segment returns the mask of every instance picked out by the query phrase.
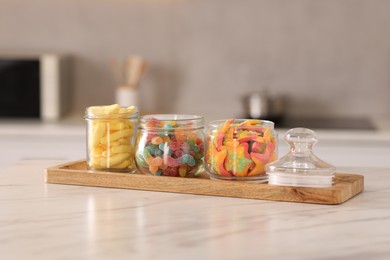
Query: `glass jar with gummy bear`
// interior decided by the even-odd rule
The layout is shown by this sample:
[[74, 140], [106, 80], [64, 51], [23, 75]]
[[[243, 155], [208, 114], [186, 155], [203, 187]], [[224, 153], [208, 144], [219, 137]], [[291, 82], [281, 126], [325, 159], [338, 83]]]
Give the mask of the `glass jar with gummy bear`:
[[204, 120], [202, 116], [190, 115], [159, 114], [155, 115], [140, 116], [139, 127], [136, 144], [136, 150], [135, 155], [137, 167], [141, 173], [162, 176], [185, 177], [196, 177], [203, 172], [204, 142]]
[[134, 157], [134, 150], [136, 135], [138, 124], [138, 113], [136, 107], [132, 106], [124, 109], [117, 104], [106, 106], [92, 106], [87, 108], [85, 114], [85, 119], [87, 122], [87, 165], [89, 170], [96, 170], [118, 172], [134, 172], [136, 169]]
[[274, 122], [264, 120], [240, 119], [232, 119], [230, 120], [221, 120], [210, 122], [208, 126], [207, 133], [205, 163], [206, 170], [211, 179], [244, 181], [259, 182], [267, 182], [267, 176], [265, 170], [265, 165], [277, 159], [277, 134], [274, 128]]

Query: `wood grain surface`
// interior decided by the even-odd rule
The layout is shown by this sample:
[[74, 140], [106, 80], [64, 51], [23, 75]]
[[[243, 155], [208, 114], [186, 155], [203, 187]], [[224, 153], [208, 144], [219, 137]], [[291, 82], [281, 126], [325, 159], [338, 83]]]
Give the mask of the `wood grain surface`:
[[210, 180], [205, 173], [199, 178], [188, 178], [146, 175], [135, 173], [136, 174], [88, 171], [85, 161], [76, 161], [45, 169], [45, 182], [55, 184], [63, 184], [126, 189], [155, 191], [217, 196], [253, 199], [308, 203], [323, 204], [340, 204], [360, 193], [364, 190], [364, 176], [355, 174], [346, 174], [336, 173], [334, 181], [334, 185], [329, 188], [317, 188], [278, 186], [261, 183], [255, 183], [232, 181]]

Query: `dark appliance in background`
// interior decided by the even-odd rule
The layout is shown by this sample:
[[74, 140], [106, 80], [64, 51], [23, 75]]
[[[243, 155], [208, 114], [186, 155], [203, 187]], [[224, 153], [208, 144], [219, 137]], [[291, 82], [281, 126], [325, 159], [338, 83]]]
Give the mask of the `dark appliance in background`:
[[17, 118], [25, 117], [28, 118], [38, 118], [40, 115], [40, 63], [38, 60], [30, 59], [22, 59], [18, 60], [14, 59], [0, 59], [0, 87], [1, 91], [0, 98], [0, 117]]
[[246, 97], [245, 95], [243, 102], [246, 116], [244, 117], [252, 119], [260, 119], [273, 121], [276, 125], [282, 122], [284, 118], [286, 107], [286, 98], [281, 95], [270, 96], [265, 92], [256, 92], [248, 94]]
[[70, 87], [67, 81], [69, 77], [68, 72], [68, 62], [65, 56], [53, 54], [31, 55], [24, 55], [0, 54], [0, 118], [14, 119], [27, 118], [32, 118], [41, 119], [47, 121], [53, 121], [57, 120], [69, 109], [70, 101]]

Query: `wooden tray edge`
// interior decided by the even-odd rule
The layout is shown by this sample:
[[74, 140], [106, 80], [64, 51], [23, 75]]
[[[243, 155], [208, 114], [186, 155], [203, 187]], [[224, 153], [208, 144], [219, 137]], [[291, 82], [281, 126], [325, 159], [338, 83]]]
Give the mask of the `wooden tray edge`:
[[334, 205], [341, 204], [359, 194], [364, 190], [364, 176], [357, 174], [336, 173], [339, 180], [332, 188], [315, 188], [274, 186], [266, 184], [259, 184], [238, 182], [222, 181], [217, 181], [208, 179], [190, 178], [182, 178], [136, 174], [96, 172], [84, 170], [66, 169], [65, 168], [73, 165], [85, 162], [85, 160], [77, 160], [46, 168], [45, 171], [45, 182], [53, 184], [79, 185], [85, 186], [128, 189], [167, 192], [202, 195], [266, 200], [308, 203]]

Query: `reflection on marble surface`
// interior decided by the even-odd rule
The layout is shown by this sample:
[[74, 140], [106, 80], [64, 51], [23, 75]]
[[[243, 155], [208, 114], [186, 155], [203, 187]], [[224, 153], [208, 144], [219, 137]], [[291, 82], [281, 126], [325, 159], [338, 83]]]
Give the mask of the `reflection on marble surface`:
[[241, 199], [142, 191], [45, 184], [43, 169], [60, 163], [55, 161], [24, 161], [0, 174], [0, 245], [1, 259], [204, 259], [331, 259], [389, 259], [390, 255], [390, 177], [390, 169], [345, 169], [344, 172], [358, 172], [365, 175], [365, 192], [341, 205], [334, 206]]

